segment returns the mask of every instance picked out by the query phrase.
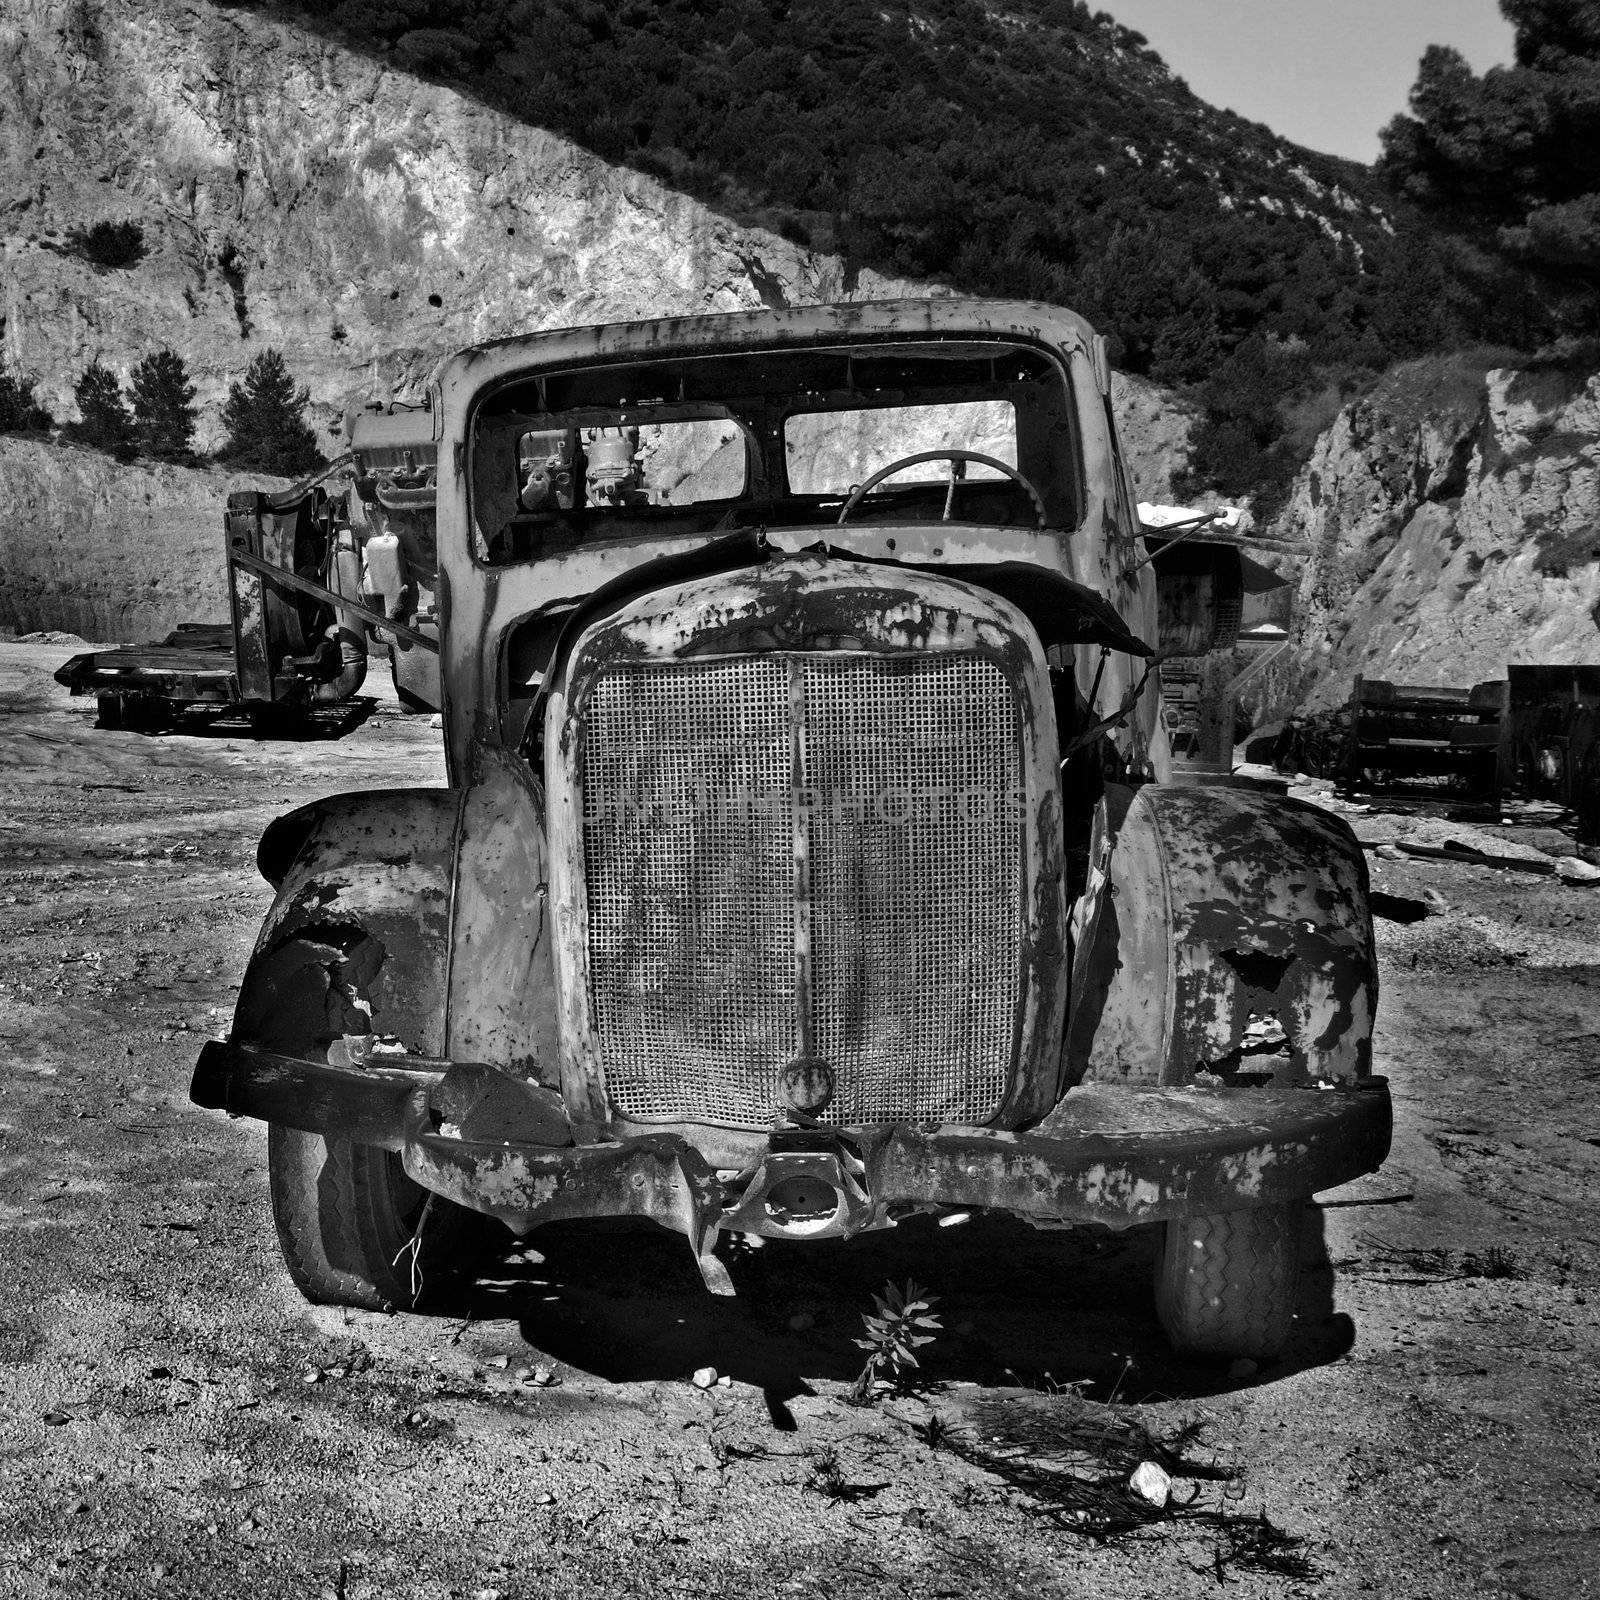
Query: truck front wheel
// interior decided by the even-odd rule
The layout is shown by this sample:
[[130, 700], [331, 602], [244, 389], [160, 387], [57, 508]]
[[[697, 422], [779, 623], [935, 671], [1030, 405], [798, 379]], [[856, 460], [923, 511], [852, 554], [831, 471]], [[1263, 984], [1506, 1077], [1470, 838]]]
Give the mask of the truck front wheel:
[[[273, 1213], [284, 1261], [295, 1284], [311, 1301], [372, 1309], [411, 1308], [446, 1281], [471, 1272], [493, 1232], [490, 1220], [431, 1194], [408, 1177], [397, 1154], [343, 1138], [268, 1125], [268, 1177]], [[333, 941], [293, 939], [252, 961], [236, 1011], [234, 1033], [267, 1049], [315, 1061], [329, 1059], [334, 1044], [373, 1027], [369, 989], [377, 957], [371, 940], [346, 932]]]
[[283, 1258], [293, 1281], [309, 1301], [379, 1310], [411, 1308], [442, 1283], [468, 1270], [483, 1247], [480, 1219], [422, 1189], [405, 1174], [398, 1156], [385, 1150], [273, 1125], [269, 1127], [268, 1160], [272, 1207]]
[[1179, 1218], [1165, 1224], [1163, 1245], [1156, 1262], [1156, 1298], [1159, 1321], [1176, 1351], [1195, 1355], [1270, 1360], [1282, 1352], [1291, 1335], [1298, 1279], [1303, 1201], [1211, 1215]]

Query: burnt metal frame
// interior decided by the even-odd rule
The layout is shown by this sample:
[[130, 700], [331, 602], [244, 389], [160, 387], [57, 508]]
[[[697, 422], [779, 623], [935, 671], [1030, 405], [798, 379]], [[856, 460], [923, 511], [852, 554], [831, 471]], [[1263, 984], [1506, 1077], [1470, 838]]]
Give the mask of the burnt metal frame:
[[[475, 746], [515, 743], [517, 731], [507, 725], [497, 644], [512, 626], [552, 607], [567, 605], [643, 562], [698, 550], [719, 535], [663, 529], [662, 538], [597, 541], [525, 565], [490, 566], [477, 558], [471, 482], [476, 420], [483, 402], [511, 385], [587, 365], [616, 365], [709, 354], [818, 349], [869, 341], [986, 343], [1031, 346], [1059, 363], [1067, 381], [1075, 472], [1080, 487], [1075, 527], [1032, 530], [917, 524], [874, 523], [827, 530], [829, 548], [889, 564], [923, 566], [1019, 562], [1051, 570], [1109, 597], [1136, 635], [1155, 637], [1155, 584], [1140, 574], [1130, 577], [1138, 531], [1111, 438], [1103, 341], [1075, 314], [1037, 303], [964, 301], [954, 298], [731, 314], [562, 330], [499, 341], [466, 350], [443, 366], [433, 389], [433, 418], [439, 465], [438, 520], [447, 752], [452, 782], [473, 772]], [[1146, 697], [1117, 736], [1131, 765], [1163, 776], [1155, 699]], [[1129, 663], [1118, 658], [1107, 668], [1107, 703], [1121, 703], [1135, 682]], [[773, 549], [797, 549], [818, 543], [820, 529], [769, 530]]]

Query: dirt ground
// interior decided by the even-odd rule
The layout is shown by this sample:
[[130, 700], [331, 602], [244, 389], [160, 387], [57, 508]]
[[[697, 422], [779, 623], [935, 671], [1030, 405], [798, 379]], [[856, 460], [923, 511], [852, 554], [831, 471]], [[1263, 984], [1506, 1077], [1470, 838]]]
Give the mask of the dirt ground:
[[[1600, 889], [1448, 862], [1374, 859], [1375, 888], [1429, 907], [1420, 921], [1380, 923], [1384, 982], [1377, 1061], [1394, 1086], [1398, 1133], [1388, 1166], [1312, 1207], [1298, 1335], [1281, 1364], [1235, 1375], [1168, 1357], [1151, 1315], [1152, 1236], [1039, 1232], [996, 1218], [947, 1229], [910, 1225], [843, 1246], [724, 1245], [738, 1298], [708, 1297], [680, 1238], [552, 1227], [504, 1250], [477, 1287], [426, 1316], [343, 1313], [304, 1305], [279, 1266], [267, 1204], [264, 1131], [188, 1104], [189, 1073], [202, 1040], [222, 1032], [269, 891], [253, 872], [255, 838], [283, 808], [337, 790], [440, 780], [437, 727], [381, 700], [344, 739], [288, 744], [223, 727], [157, 736], [102, 730], [49, 679], [66, 647], [0, 645], [0, 1595], [503, 1596], [583, 1595], [1052, 1596], [1577, 1596], [1600, 1592]], [[864, 1409], [846, 1401], [872, 1292], [910, 1276], [937, 1295], [945, 1332], [927, 1349], [923, 1390]], [[1168, 1465], [1184, 1509], [1159, 1515], [1120, 1486], [1143, 1459]], [[1394, 818], [1356, 816], [1368, 840], [1389, 838]], [[709, 1365], [731, 1382], [699, 1390], [690, 1374]], [[543, 1387], [518, 1375], [542, 1363], [558, 1381]]]

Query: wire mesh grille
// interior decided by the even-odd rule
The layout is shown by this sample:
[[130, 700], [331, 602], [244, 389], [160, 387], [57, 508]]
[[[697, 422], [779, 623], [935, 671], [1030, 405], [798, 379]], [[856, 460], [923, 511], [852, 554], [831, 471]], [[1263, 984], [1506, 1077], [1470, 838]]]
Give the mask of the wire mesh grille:
[[[836, 1093], [822, 1120], [839, 1124], [902, 1119], [986, 1122], [997, 1110], [1009, 1079], [1020, 973], [1022, 828], [1012, 804], [1021, 784], [1016, 701], [1006, 677], [988, 660], [956, 655], [887, 658], [815, 653], [608, 667], [585, 709], [580, 748], [592, 1011], [612, 1105], [626, 1118], [761, 1127], [772, 1120], [779, 1071], [801, 1048], [795, 973], [794, 808], [806, 815], [812, 909], [810, 1049], [835, 1071]], [[791, 710], [791, 671], [799, 674], [804, 709], [797, 725]], [[795, 744], [801, 752], [804, 788], [791, 786]]]
[[983, 1122], [996, 1112], [1008, 1081], [1019, 975], [1021, 828], [1010, 802], [1019, 785], [1016, 715], [1009, 685], [994, 664], [977, 658], [936, 656], [898, 659], [811, 658], [804, 669], [807, 778], [822, 803], [812, 813], [814, 1052], [834, 1069], [844, 1121], [865, 1122], [904, 1118]]

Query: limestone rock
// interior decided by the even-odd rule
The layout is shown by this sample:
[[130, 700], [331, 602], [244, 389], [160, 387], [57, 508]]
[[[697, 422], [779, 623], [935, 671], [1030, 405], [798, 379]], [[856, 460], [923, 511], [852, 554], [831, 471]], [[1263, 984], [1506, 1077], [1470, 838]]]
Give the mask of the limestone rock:
[[1562, 367], [1473, 369], [1469, 357], [1447, 357], [1397, 368], [1374, 395], [1347, 408], [1322, 438], [1271, 535], [1303, 544], [1306, 552], [1296, 598], [1295, 647], [1276, 684], [1278, 702], [1315, 710], [1346, 700], [1355, 674], [1423, 685], [1465, 685], [1502, 677], [1509, 663], [1600, 663], [1600, 374]]
[[285, 480], [142, 462], [124, 466], [96, 451], [0, 436], [0, 622], [19, 631], [62, 627], [94, 641], [159, 639], [183, 621], [224, 622], [230, 617], [225, 575], [223, 512], [228, 494], [239, 488], [284, 488]]

